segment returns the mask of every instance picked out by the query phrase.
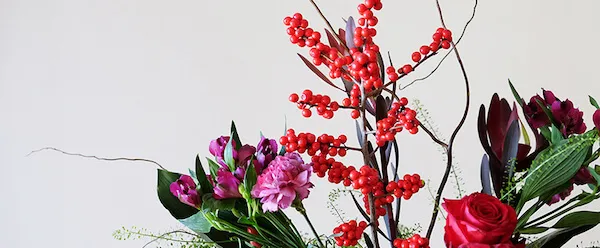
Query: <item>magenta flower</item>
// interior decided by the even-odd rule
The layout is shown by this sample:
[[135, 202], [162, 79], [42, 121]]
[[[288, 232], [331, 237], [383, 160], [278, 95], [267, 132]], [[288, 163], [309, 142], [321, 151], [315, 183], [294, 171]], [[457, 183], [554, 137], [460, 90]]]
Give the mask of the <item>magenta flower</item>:
[[596, 184], [596, 180], [595, 179], [591, 174], [587, 166], [585, 166], [581, 168], [572, 179], [574, 184], [579, 185], [592, 184]]
[[216, 200], [217, 199], [242, 198], [238, 188], [240, 183], [240, 180], [234, 176], [234, 174], [224, 168], [220, 168], [217, 173], [213, 196]]
[[[223, 166], [227, 166], [226, 165], [224, 161], [224, 154], [225, 148], [230, 138], [229, 136], [223, 136], [211, 141], [209, 147], [209, 152], [216, 158], [217, 162]], [[235, 150], [233, 150], [233, 157], [235, 158], [237, 154]], [[232, 143], [235, 147], [234, 141], [232, 141]]]
[[190, 176], [186, 175], [182, 175], [179, 179], [174, 182], [170, 183], [170, 192], [175, 196], [183, 203], [196, 208], [200, 208], [201, 202], [199, 196], [196, 190], [196, 184]]
[[551, 106], [551, 111], [553, 116], [560, 125], [560, 130], [565, 137], [567, 137], [572, 134], [583, 134], [586, 130], [586, 126], [583, 120], [583, 112], [578, 109], [573, 107], [573, 103], [568, 99], [564, 101], [555, 101]]
[[278, 146], [276, 140], [262, 137], [257, 147], [257, 154], [256, 156], [257, 162], [255, 165], [259, 175], [263, 168], [267, 166], [270, 162], [274, 160], [277, 155]]
[[527, 121], [529, 122], [532, 127], [536, 129], [550, 124], [550, 120], [543, 110], [542, 106], [538, 105], [538, 101], [545, 103], [546, 106], [552, 105], [557, 99], [554, 94], [550, 91], [543, 90], [544, 99], [538, 95], [531, 97], [530, 101], [527, 105], [523, 106], [524, 113]]
[[254, 198], [261, 198], [264, 212], [273, 212], [290, 207], [295, 200], [300, 201], [308, 197], [310, 188], [314, 186], [310, 181], [310, 177], [312, 172], [312, 166], [304, 162], [298, 153], [288, 153], [283, 156], [277, 156], [268, 166], [257, 179], [257, 183], [253, 188], [251, 193]]
[[572, 184], [571, 186], [562, 192], [553, 196], [549, 202], [547, 202], [547, 205], [551, 205], [556, 203], [562, 200], [563, 200], [569, 196], [574, 188]]
[[593, 122], [596, 128], [596, 129], [600, 130], [600, 109], [599, 109], [595, 111], [593, 115]]
[[237, 151], [237, 155], [233, 155], [237, 165], [245, 167], [249, 164], [249, 161], [256, 152], [256, 148], [254, 146], [248, 145], [244, 145]]

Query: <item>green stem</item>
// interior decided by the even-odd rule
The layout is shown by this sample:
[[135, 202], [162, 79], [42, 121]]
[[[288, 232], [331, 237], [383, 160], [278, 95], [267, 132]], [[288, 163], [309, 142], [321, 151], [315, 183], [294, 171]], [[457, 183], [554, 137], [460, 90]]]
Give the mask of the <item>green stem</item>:
[[576, 199], [577, 198], [572, 198], [567, 202], [559, 207], [553, 211], [551, 211], [535, 219], [530, 221], [524, 226], [529, 227], [533, 226], [532, 224], [541, 220], [564, 208], [575, 201]]
[[[284, 243], [292, 244], [290, 245], [293, 247], [298, 247], [297, 244], [293, 243], [294, 237], [287, 232], [288, 231], [286, 227], [281, 225], [280, 221], [274, 216], [270, 213], [268, 213], [264, 215], [267, 220], [284, 236]], [[279, 236], [271, 234], [273, 236], [281, 240]]]
[[295, 208], [302, 214], [306, 221], [309, 225], [312, 231], [320, 246], [320, 247], [324, 248], [326, 247], [323, 243], [321, 239], [313, 225], [308, 216], [304, 207], [300, 204], [301, 205]]
[[[595, 187], [597, 188], [593, 191], [593, 193], [585, 197], [578, 202], [574, 205], [565, 209], [565, 210], [559, 212], [549, 217], [544, 220], [540, 221], [537, 223], [533, 223], [528, 226], [538, 226], [548, 222], [564, 214], [573, 209], [587, 204], [591, 202], [589, 199], [595, 197], [599, 187]], [[552, 212], [552, 213], [556, 212], [558, 209]]]
[[[294, 237], [303, 247], [307, 247], [306, 246], [303, 239], [302, 240], [302, 236], [290, 219], [282, 212], [280, 212], [280, 218], [284, 220], [285, 223], [287, 223], [287, 225], [292, 227], [292, 229], [294, 232]], [[274, 217], [277, 218], [277, 216]]]

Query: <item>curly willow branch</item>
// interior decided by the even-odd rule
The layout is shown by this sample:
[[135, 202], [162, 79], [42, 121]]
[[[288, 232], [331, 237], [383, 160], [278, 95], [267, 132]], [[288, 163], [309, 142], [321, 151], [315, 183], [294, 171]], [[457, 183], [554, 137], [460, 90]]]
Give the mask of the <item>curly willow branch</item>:
[[[441, 200], [442, 194], [449, 177], [452, 167], [452, 162], [453, 158], [452, 154], [454, 141], [458, 133], [464, 124], [467, 116], [470, 104], [470, 87], [468, 77], [463, 63], [456, 45], [453, 41], [452, 44], [456, 58], [460, 66], [463, 76], [465, 83], [466, 98], [465, 101], [465, 108], [462, 116], [457, 126], [454, 130], [450, 138], [448, 145], [447, 161], [447, 165], [441, 182], [437, 192], [433, 211], [426, 237], [429, 239], [430, 238], [434, 228], [439, 210], [438, 206]], [[443, 14], [439, 1], [440, 0], [436, 0], [436, 4], [442, 25], [446, 29], [446, 25], [444, 21]], [[477, 5], [477, 0], [475, 0], [475, 9]]]
[[[434, 74], [445, 60], [453, 51], [456, 48], [454, 47], [449, 51], [448, 51], [438, 63], [434, 69], [428, 74], [425, 76], [421, 78], [415, 79], [410, 83], [404, 86], [400, 87], [400, 90], [403, 90], [417, 82], [425, 80]], [[466, 23], [455, 45], [458, 45], [461, 41], [463, 37], [466, 32], [467, 28], [475, 17], [477, 5], [478, 5], [478, 1], [476, 0], [473, 9], [472, 14], [470, 18]]]
[[36, 150], [34, 150], [25, 156], [29, 156], [36, 153], [47, 150], [55, 151], [66, 155], [72, 156], [76, 156], [85, 158], [89, 158], [104, 161], [123, 161], [144, 162], [152, 163], [154, 164], [160, 168], [164, 170], [166, 170], [163, 166], [153, 160], [140, 158], [127, 158], [123, 157], [111, 158], [100, 157], [92, 155], [86, 155], [78, 153], [72, 153], [68, 152], [52, 147], [46, 147]]

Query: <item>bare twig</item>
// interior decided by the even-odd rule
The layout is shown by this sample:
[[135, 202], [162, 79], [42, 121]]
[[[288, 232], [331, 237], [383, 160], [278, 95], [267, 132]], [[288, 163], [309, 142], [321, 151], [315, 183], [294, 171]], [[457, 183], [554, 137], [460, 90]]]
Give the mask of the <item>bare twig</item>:
[[427, 128], [421, 123], [419, 126], [422, 130], [426, 132], [434, 142], [440, 145], [445, 150], [443, 151], [447, 151], [448, 147], [448, 144], [447, 144], [435, 136], [435, 135], [432, 131]]
[[333, 27], [329, 21], [324, 15], [323, 13], [314, 0], [309, 0], [322, 18], [326, 23], [329, 28], [334, 35], [336, 39], [340, 42], [340, 44], [344, 46], [346, 50], [350, 50], [349, 49], [345, 43], [345, 41], [342, 41], [338, 34]]
[[[400, 90], [403, 90], [410, 86], [419, 81], [422, 81], [428, 78], [433, 75], [435, 71], [437, 71], [446, 58], [452, 53], [455, 48], [454, 46], [450, 51], [447, 52], [444, 56], [438, 63], [434, 69], [428, 74], [425, 76], [421, 78], [415, 79], [410, 83], [401, 87], [400, 86]], [[475, 2], [471, 16], [470, 18], [466, 23], [455, 45], [458, 45], [462, 39], [467, 29], [467, 28], [472, 21], [474, 19], [478, 2], [476, 0]]]
[[66, 155], [72, 156], [76, 156], [85, 158], [89, 158], [98, 160], [107, 161], [125, 161], [142, 162], [146, 162], [155, 164], [155, 165], [164, 170], [166, 170], [164, 167], [155, 161], [149, 159], [137, 158], [127, 158], [123, 157], [111, 158], [100, 157], [92, 155], [86, 155], [78, 153], [72, 153], [68, 152], [52, 147], [46, 147], [36, 150], [34, 150], [25, 156], [29, 156], [36, 153], [47, 150], [55, 151]]
[[[470, 104], [470, 87], [468, 77], [463, 63], [456, 45], [453, 41], [452, 44], [456, 58], [460, 66], [463, 76], [465, 83], [466, 98], [465, 107], [463, 114], [457, 126], [454, 130], [451, 136], [448, 144], [447, 161], [447, 165], [441, 182], [437, 192], [435, 201], [434, 208], [428, 229], [426, 237], [430, 238], [435, 225], [437, 216], [439, 211], [438, 206], [442, 196], [443, 191], [448, 180], [449, 175], [452, 168], [452, 163], [453, 155], [452, 157], [453, 144], [456, 137], [458, 133], [464, 124], [467, 116]], [[442, 10], [440, 5], [439, 0], [436, 0], [436, 4], [442, 25], [446, 29], [446, 25], [444, 21]], [[475, 0], [475, 7], [477, 4], [477, 0]]]

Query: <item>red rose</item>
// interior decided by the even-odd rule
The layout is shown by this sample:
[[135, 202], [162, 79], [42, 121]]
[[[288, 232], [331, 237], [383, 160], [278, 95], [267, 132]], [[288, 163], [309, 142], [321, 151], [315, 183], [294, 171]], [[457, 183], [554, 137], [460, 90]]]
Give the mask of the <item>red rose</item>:
[[516, 227], [517, 223], [517, 218], [515, 210], [508, 205], [504, 204], [494, 197], [486, 194], [478, 193], [474, 193], [459, 200], [450, 200], [446, 199], [442, 205], [448, 213], [446, 222], [444, 239], [447, 247], [452, 248], [477, 248], [482, 247], [504, 248], [513, 247], [510, 238]]

